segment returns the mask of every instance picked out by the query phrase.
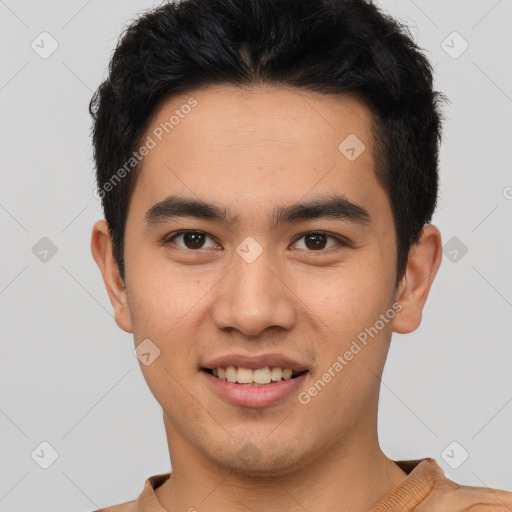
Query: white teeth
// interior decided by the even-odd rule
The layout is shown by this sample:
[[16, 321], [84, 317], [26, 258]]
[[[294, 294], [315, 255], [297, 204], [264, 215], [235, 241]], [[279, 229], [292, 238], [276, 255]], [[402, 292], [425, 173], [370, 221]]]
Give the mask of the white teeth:
[[235, 367], [233, 366], [229, 366], [226, 368], [225, 375], [226, 379], [228, 382], [235, 383], [236, 381], [237, 375], [237, 371]]
[[273, 367], [271, 371], [271, 377], [272, 381], [278, 381], [282, 379], [283, 372], [281, 368], [277, 367]]
[[283, 372], [283, 377], [286, 381], [287, 380], [291, 379], [292, 373], [293, 373], [291, 369], [285, 369]]
[[268, 367], [264, 367], [264, 368], [254, 370], [253, 372], [254, 376], [254, 382], [258, 383], [259, 384], [267, 384], [271, 382], [271, 373], [269, 368]]
[[245, 368], [238, 368], [237, 374], [236, 377], [237, 382], [243, 384], [248, 384], [252, 382], [254, 382], [254, 373], [251, 369]]
[[237, 367], [231, 365], [226, 368], [220, 367], [212, 369], [213, 375], [223, 380], [226, 380], [231, 383], [248, 384], [252, 384], [254, 383], [262, 385], [268, 384], [283, 380], [290, 380], [293, 374], [293, 370], [289, 368], [283, 369], [279, 367], [264, 367], [253, 370], [249, 368]]

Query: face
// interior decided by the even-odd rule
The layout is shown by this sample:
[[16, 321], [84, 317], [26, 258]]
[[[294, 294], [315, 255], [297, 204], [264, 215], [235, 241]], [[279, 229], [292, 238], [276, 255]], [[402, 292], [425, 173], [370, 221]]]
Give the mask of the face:
[[[376, 178], [370, 128], [372, 112], [357, 97], [335, 97], [286, 88], [239, 88], [219, 85], [168, 99], [152, 118], [143, 140], [156, 142], [144, 158], [129, 207], [125, 236], [126, 302], [116, 307], [116, 321], [121, 328], [134, 334], [136, 346], [145, 341], [161, 352], [149, 365], [140, 364], [148, 385], [163, 410], [171, 452], [185, 445], [220, 467], [253, 474], [283, 474], [336, 451], [358, 449], [370, 440], [376, 425], [379, 380], [388, 350], [391, 333], [400, 315], [394, 292], [396, 255], [396, 242], [390, 200]], [[278, 367], [307, 372], [298, 377], [260, 386], [225, 382], [203, 369], [230, 365], [249, 369]], [[260, 370], [257, 377], [268, 378], [267, 370]]]

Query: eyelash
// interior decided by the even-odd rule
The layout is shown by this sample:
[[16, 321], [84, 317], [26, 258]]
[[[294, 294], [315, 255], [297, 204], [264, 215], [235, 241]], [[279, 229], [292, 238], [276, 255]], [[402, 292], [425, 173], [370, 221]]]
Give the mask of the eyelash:
[[[325, 232], [321, 231], [309, 231], [300, 235], [294, 240], [293, 244], [297, 242], [308, 235], [324, 235], [337, 241], [338, 246], [347, 247], [350, 245], [348, 241], [342, 237]], [[182, 230], [171, 234], [164, 240], [164, 244], [167, 245], [171, 244], [177, 238], [184, 234], [191, 233], [195, 233], [204, 235], [209, 238], [213, 240], [213, 237], [204, 232], [196, 230]], [[334, 249], [337, 247], [330, 247], [326, 249], [312, 250], [307, 250], [307, 252], [326, 252], [332, 249]], [[185, 248], [180, 246], [177, 246], [181, 249], [191, 252], [199, 252], [203, 249], [197, 249], [197, 250]]]

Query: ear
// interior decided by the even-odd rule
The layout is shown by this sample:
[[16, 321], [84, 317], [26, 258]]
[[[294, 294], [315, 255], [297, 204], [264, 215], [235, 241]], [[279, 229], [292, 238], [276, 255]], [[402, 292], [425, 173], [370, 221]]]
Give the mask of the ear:
[[441, 234], [437, 227], [427, 224], [423, 228], [418, 242], [411, 247], [405, 273], [399, 285], [396, 297], [396, 301], [400, 303], [402, 308], [397, 314], [393, 322], [393, 331], [402, 334], [409, 333], [417, 329], [421, 322], [422, 316], [422, 311], [435, 276], [441, 263], [442, 255], [442, 249]]
[[126, 288], [120, 276], [119, 269], [113, 254], [111, 239], [108, 224], [105, 220], [98, 220], [93, 227], [91, 241], [91, 252], [102, 274], [104, 283], [111, 302], [114, 308], [115, 320], [118, 326], [123, 330], [130, 333], [133, 332], [131, 317], [128, 305]]

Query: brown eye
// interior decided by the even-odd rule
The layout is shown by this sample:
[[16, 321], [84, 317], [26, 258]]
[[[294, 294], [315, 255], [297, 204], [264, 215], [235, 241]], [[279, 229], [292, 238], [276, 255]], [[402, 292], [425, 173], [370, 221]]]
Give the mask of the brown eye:
[[326, 241], [326, 235], [320, 234], [311, 234], [305, 236], [306, 244], [307, 247], [311, 249], [318, 249], [318, 248], [322, 249], [325, 247]]
[[[183, 231], [175, 234], [166, 240], [165, 244], [169, 244], [182, 237], [184, 245], [176, 244], [180, 247], [193, 250], [196, 249], [201, 249], [205, 248], [205, 240], [209, 239], [210, 237], [204, 233], [197, 231]], [[215, 243], [213, 243], [212, 247], [215, 247]]]
[[[320, 232], [310, 232], [312, 233], [307, 233], [301, 236], [297, 241], [301, 240], [305, 240], [304, 246], [307, 250], [320, 252], [324, 249], [328, 249], [337, 245], [346, 245], [341, 238], [335, 236]], [[335, 241], [335, 243], [327, 247], [328, 239], [331, 239]]]

